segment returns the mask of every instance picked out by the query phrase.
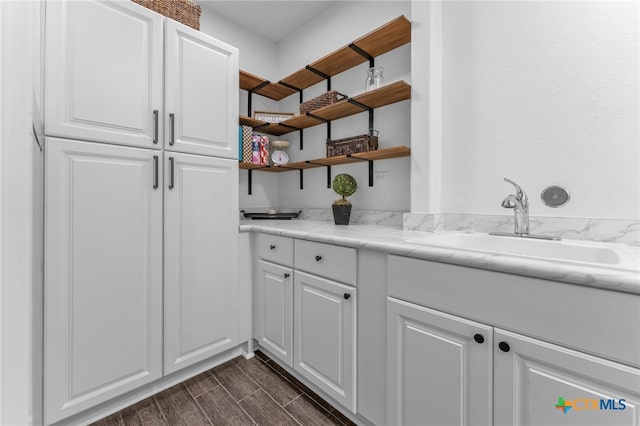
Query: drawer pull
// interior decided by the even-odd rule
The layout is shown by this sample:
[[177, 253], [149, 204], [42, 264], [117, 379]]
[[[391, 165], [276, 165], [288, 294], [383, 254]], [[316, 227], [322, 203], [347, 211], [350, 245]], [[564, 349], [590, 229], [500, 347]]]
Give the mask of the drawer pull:
[[504, 342], [500, 342], [498, 346], [499, 346], [500, 350], [504, 352], [508, 352], [510, 351], [510, 347], [508, 343]]
[[474, 337], [475, 342], [482, 344], [484, 341], [484, 337], [480, 334], [475, 334]]
[[275, 245], [271, 245], [269, 246], [270, 250], [275, 250], [276, 248], [276, 246]]
[[348, 293], [344, 293], [343, 297], [344, 297], [345, 300], [347, 300], [352, 296]]
[[289, 273], [285, 273], [284, 276], [285, 279], [289, 278], [290, 274]]
[[322, 260], [322, 256], [316, 255], [315, 258], [316, 261], [319, 262]]

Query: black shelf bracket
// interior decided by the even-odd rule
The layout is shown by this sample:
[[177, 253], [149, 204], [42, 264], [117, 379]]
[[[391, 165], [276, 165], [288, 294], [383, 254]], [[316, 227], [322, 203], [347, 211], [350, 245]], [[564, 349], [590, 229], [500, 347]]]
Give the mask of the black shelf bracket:
[[282, 85], [295, 91], [299, 92], [299, 103], [303, 103], [303, 89], [301, 89], [288, 83], [284, 82], [281, 79], [278, 83]]
[[348, 102], [361, 108], [364, 110], [368, 111], [369, 117], [369, 130], [370, 132], [374, 130], [374, 110], [373, 108], [359, 102], [352, 98], [348, 98]]
[[353, 43], [350, 43], [348, 47], [350, 48], [362, 56], [369, 61], [369, 66], [370, 68], [375, 66], [375, 61], [374, 57]]
[[252, 115], [252, 98], [253, 94], [262, 88], [270, 84], [270, 81], [267, 80], [257, 86], [253, 88], [248, 91], [248, 114], [247, 114], [250, 118]]
[[373, 182], [374, 174], [374, 165], [373, 167], [374, 160], [359, 158], [360, 157], [355, 157], [351, 154], [347, 154], [347, 158], [355, 159], [360, 161], [364, 161], [368, 162], [368, 176], [369, 180], [368, 184], [369, 188], [374, 186]]
[[321, 77], [327, 81], [327, 91], [331, 91], [331, 76], [328, 75], [314, 68], [309, 65], [306, 65], [306, 69], [311, 72]]
[[258, 170], [266, 168], [267, 168], [271, 167], [267, 165], [265, 166], [259, 167], [247, 170], [248, 174], [248, 195], [252, 195], [252, 174], [253, 170]]
[[294, 126], [288, 125], [281, 122], [281, 123], [278, 124], [284, 127], [299, 131], [300, 146], [300, 150], [303, 150], [303, 137], [304, 133], [302, 128], [298, 128]]
[[328, 120], [313, 114], [307, 111], [306, 116], [307, 116], [323, 122], [327, 124], [327, 139], [330, 140], [331, 138], [331, 120]]
[[313, 161], [308, 160], [304, 163], [315, 165], [326, 167], [327, 173], [327, 188], [331, 188], [331, 166], [326, 164], [318, 163], [313, 162]]

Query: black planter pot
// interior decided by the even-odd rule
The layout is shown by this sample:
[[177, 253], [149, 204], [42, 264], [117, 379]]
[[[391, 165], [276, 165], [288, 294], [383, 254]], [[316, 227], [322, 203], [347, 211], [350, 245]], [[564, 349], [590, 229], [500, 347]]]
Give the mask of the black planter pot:
[[350, 216], [352, 205], [348, 204], [349, 205], [332, 205], [333, 213], [334, 217], [334, 221], [336, 225], [349, 225]]

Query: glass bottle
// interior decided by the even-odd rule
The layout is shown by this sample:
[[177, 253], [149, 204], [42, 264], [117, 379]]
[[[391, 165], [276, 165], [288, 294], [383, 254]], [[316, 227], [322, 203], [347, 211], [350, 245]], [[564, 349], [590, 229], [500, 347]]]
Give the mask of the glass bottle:
[[365, 92], [370, 92], [368, 91], [374, 90], [381, 87], [384, 83], [383, 68], [381, 67], [372, 67], [367, 70], [367, 76], [365, 80]]

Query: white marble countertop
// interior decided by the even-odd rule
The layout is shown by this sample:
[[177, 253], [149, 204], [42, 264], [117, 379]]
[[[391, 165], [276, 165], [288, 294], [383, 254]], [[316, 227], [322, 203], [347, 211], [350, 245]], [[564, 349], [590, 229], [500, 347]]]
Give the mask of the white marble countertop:
[[640, 294], [640, 270], [636, 268], [629, 269], [601, 266], [594, 264], [565, 264], [549, 261], [544, 259], [494, 253], [473, 252], [451, 248], [411, 244], [407, 240], [433, 235], [429, 233], [410, 231], [376, 225], [359, 225], [337, 226], [330, 222], [299, 220], [286, 221], [276, 220], [264, 220], [258, 221], [240, 220], [240, 232], [248, 232], [253, 231], [345, 246], [376, 250], [392, 254], [513, 274], [533, 277], [627, 293]]

